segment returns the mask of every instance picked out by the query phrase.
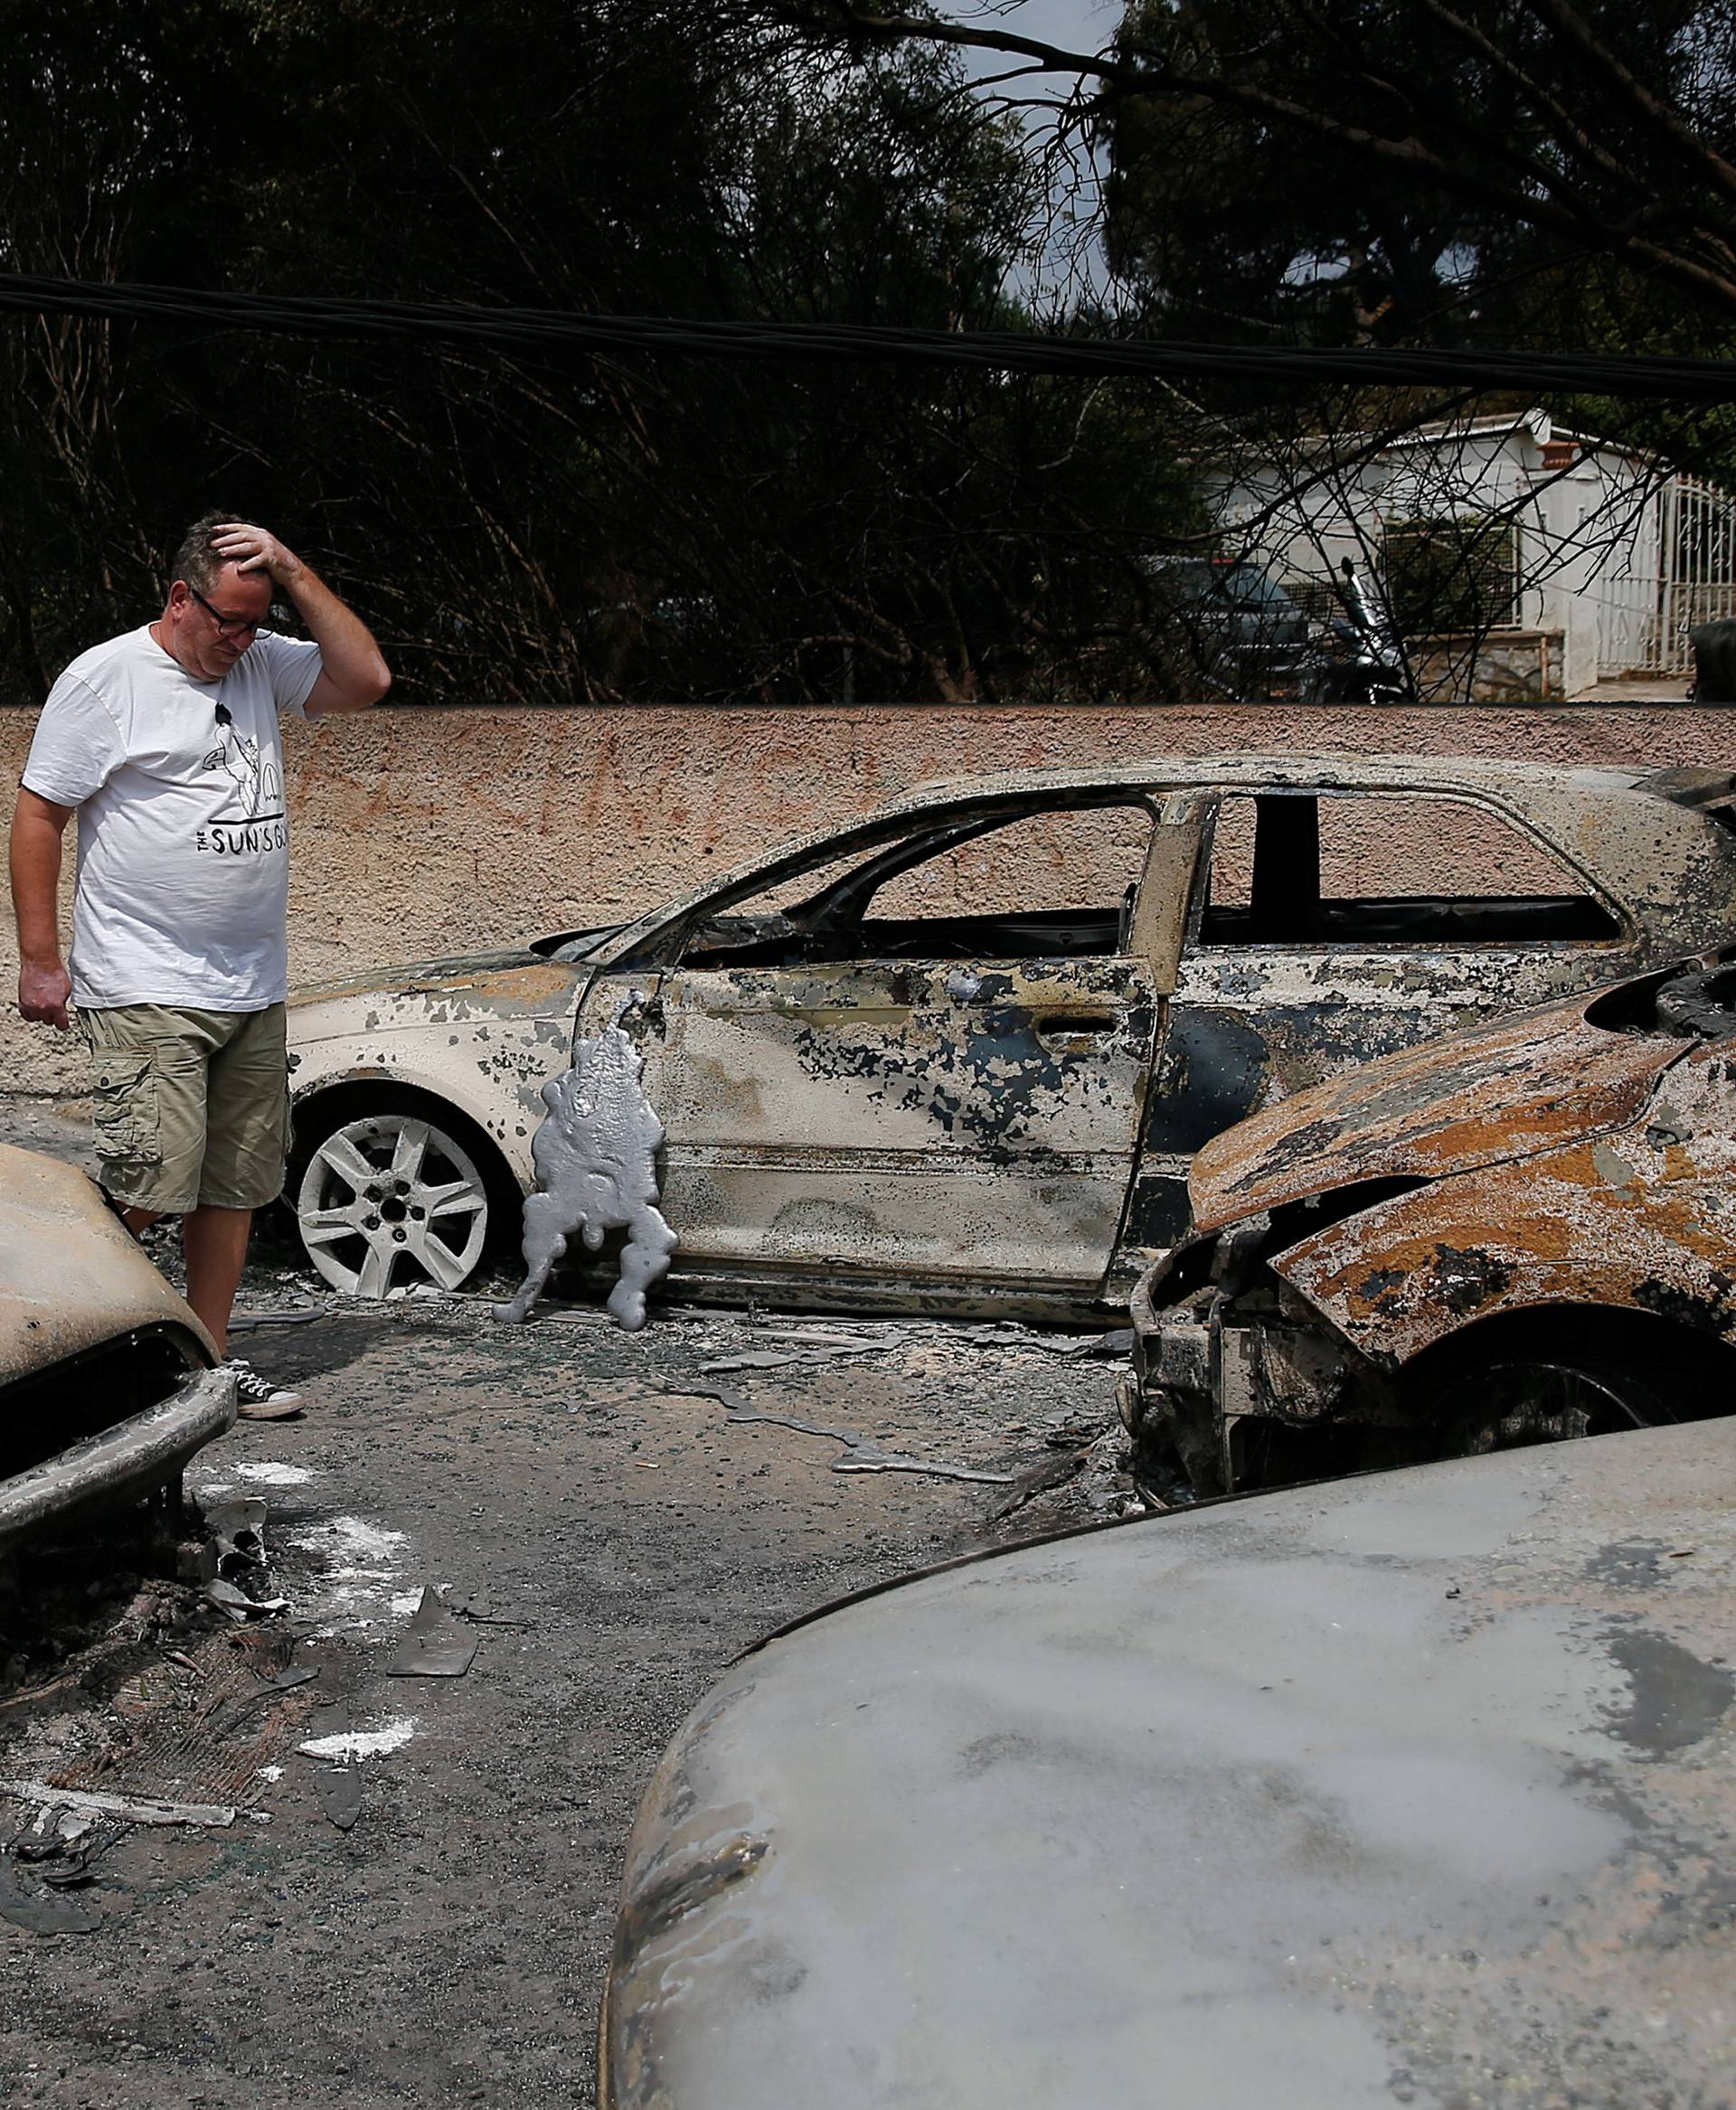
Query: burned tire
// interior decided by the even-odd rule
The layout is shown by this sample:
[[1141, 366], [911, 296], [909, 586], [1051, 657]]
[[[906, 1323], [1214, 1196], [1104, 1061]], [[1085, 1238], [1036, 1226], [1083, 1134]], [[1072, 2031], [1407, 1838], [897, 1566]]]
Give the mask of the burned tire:
[[324, 1280], [344, 1294], [374, 1298], [424, 1285], [452, 1292], [475, 1280], [489, 1254], [514, 1239], [518, 1226], [515, 1187], [492, 1144], [465, 1118], [420, 1096], [360, 1105], [335, 1095], [297, 1114], [297, 1144], [285, 1191], [303, 1253]]
[[1591, 1311], [1567, 1321], [1557, 1319], [1475, 1331], [1413, 1367], [1404, 1390], [1420, 1457], [1449, 1458], [1677, 1423], [1727, 1410], [1732, 1368], [1730, 1353], [1714, 1342], [1638, 1319], [1631, 1325]]

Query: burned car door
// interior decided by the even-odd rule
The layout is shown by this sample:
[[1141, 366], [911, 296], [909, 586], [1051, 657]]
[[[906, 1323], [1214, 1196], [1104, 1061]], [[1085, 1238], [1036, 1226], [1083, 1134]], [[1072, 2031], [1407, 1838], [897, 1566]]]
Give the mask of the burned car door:
[[1363, 793], [1278, 789], [1221, 796], [1210, 818], [1211, 851], [1203, 859], [1146, 1126], [1147, 1168], [1184, 1166], [1186, 1156], [1250, 1111], [1372, 1058], [1618, 975], [1636, 963], [1637, 948], [1621, 910], [1567, 856], [1495, 805], [1439, 792]]
[[[960, 1286], [980, 1284], [990, 1298], [1088, 1300], [1104, 1279], [1121, 1224], [1164, 994], [1173, 978], [1198, 832], [1167, 828], [1142, 796], [1119, 791], [1116, 802], [938, 816], [842, 870], [812, 864], [771, 893], [702, 921], [625, 1023], [644, 1052], [644, 1087], [666, 1131], [663, 1210], [681, 1239], [677, 1274], [814, 1280], [831, 1290], [897, 1286], [905, 1304], [928, 1283], [955, 1300]], [[591, 1031], [645, 975], [609, 976], [586, 998], [583, 1030]]]

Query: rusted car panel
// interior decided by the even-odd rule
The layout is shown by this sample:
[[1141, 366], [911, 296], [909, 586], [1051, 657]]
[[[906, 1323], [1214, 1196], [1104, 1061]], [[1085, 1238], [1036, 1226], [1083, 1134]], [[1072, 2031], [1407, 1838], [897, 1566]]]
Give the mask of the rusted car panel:
[[1248, 1123], [1203, 1153], [1197, 1172], [1201, 1232], [1152, 1269], [1134, 1295], [1137, 1380], [1123, 1406], [1151, 1475], [1174, 1493], [1210, 1494], [1344, 1468], [1736, 1409], [1736, 969], [1726, 966], [1648, 979], [1379, 1064]]
[[[298, 1004], [293, 1019], [298, 1130], [311, 1146], [356, 1110], [410, 1097], [420, 1119], [448, 1107], [473, 1221], [528, 1181], [542, 1090], [577, 1041], [620, 1020], [643, 1056], [649, 1102], [665, 1126], [664, 1204], [680, 1240], [675, 1291], [1079, 1317], [1116, 1310], [1146, 1263], [1185, 1233], [1193, 1154], [1241, 1117], [1383, 1051], [1736, 938], [1736, 845], [1717, 771], [1652, 781], [1637, 772], [1398, 758], [1283, 755], [1173, 759], [925, 787], [864, 821], [806, 839], [612, 933], [580, 932], [473, 962], [436, 963]], [[330, 1244], [354, 1212], [343, 1165], [307, 1183], [301, 1220], [311, 1258], [341, 1287], [382, 1286], [406, 1253], [375, 1252], [363, 1273], [335, 1267]], [[1393, 878], [1392, 800], [1410, 815], [1408, 866]], [[447, 1288], [474, 1265], [474, 1240], [438, 1256]]]
[[1205, 1232], [1258, 1210], [1275, 1209], [1359, 1181], [1401, 1176], [1428, 1178], [1550, 1148], [1564, 1140], [1629, 1124], [1645, 1105], [1659, 1074], [1686, 1052], [1682, 1042], [1616, 1035], [1587, 1021], [1596, 994], [1390, 1056], [1376, 1070], [1354, 1069], [1307, 1094], [1258, 1112], [1200, 1149], [1191, 1180], [1194, 1225]]
[[1710, 1134], [1678, 1130], [1683, 1107], [1651, 1107], [1645, 1120], [1612, 1135], [1518, 1163], [1493, 1166], [1473, 1183], [1455, 1179], [1379, 1206], [1351, 1228], [1341, 1225], [1288, 1249], [1283, 1276], [1364, 1352], [1403, 1362], [1476, 1317], [1552, 1304], [1619, 1307], [1674, 1316], [1725, 1339], [1736, 1327], [1736, 1243], [1731, 1217], [1736, 1106], [1729, 1053], [1706, 1050], [1671, 1076], [1674, 1084], [1715, 1085], [1719, 1106], [1695, 1109], [1718, 1124]]
[[161, 1276], [80, 1171], [34, 1153], [0, 1145], [0, 1554], [31, 1533], [99, 1503], [122, 1503], [174, 1481], [188, 1455], [233, 1422], [233, 1377], [211, 1371], [215, 1347], [193, 1311]]
[[1116, 1526], [969, 1561], [832, 1610], [750, 1653], [694, 1711], [657, 1767], [630, 1839], [599, 2045], [607, 2110], [882, 2110], [921, 2101], [965, 2110], [1144, 2103], [1344, 2105], [1715, 2103], [1736, 2064], [1736, 1927], [1727, 1877], [1736, 1840], [1730, 1762], [1736, 1647], [1736, 1424], [1719, 1423], [1456, 1462]]

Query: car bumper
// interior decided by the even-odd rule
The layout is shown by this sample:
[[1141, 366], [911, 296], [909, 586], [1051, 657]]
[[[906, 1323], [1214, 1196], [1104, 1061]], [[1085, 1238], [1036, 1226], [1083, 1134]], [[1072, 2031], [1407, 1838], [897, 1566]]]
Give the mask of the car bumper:
[[191, 1455], [231, 1426], [237, 1414], [234, 1376], [220, 1370], [196, 1371], [168, 1397], [44, 1461], [0, 1482], [0, 1554], [42, 1529], [80, 1513], [122, 1506], [176, 1480]]

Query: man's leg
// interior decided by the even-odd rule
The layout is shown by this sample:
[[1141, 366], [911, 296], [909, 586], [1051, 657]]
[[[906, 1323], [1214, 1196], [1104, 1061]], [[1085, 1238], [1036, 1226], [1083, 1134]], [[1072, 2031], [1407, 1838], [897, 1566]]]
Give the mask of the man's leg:
[[[198, 1203], [183, 1226], [188, 1266], [188, 1300], [218, 1342], [225, 1344], [231, 1305], [241, 1277], [253, 1212], [276, 1199], [282, 1188], [288, 1142], [286, 1019], [281, 1003], [259, 1013], [234, 1014], [225, 1021], [209, 1069], [206, 1136]], [[300, 1395], [260, 1377], [238, 1358], [239, 1412], [245, 1418], [275, 1419], [300, 1413]]]
[[95, 1139], [102, 1192], [134, 1237], [166, 1217], [183, 1217], [196, 1205], [205, 1126], [206, 1067], [212, 1041], [191, 1017], [157, 1005], [81, 1010], [78, 1021], [90, 1053]]
[[253, 1211], [201, 1203], [182, 1222], [187, 1278], [187, 1300], [216, 1342], [220, 1356], [226, 1356], [228, 1326], [247, 1251]]

